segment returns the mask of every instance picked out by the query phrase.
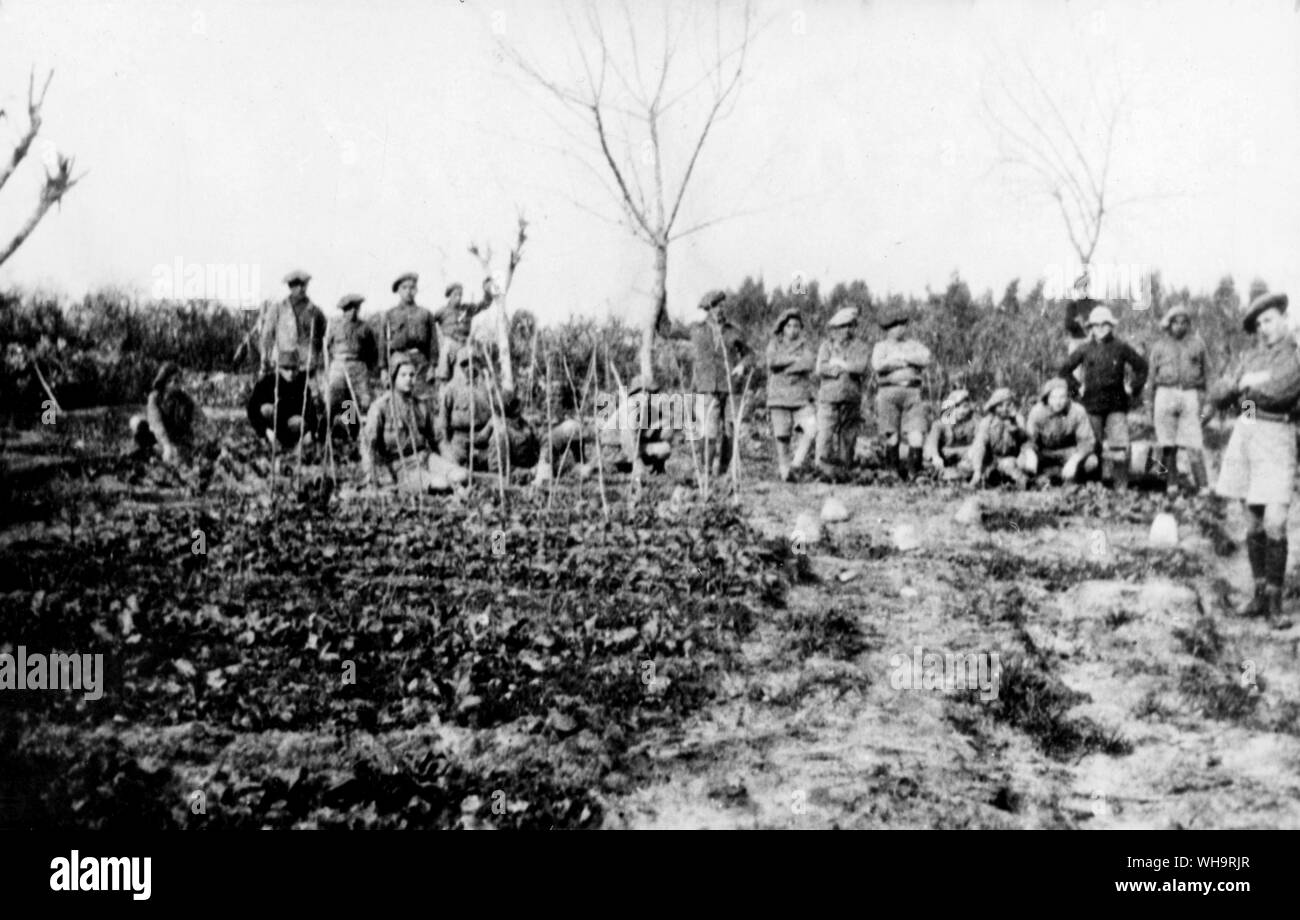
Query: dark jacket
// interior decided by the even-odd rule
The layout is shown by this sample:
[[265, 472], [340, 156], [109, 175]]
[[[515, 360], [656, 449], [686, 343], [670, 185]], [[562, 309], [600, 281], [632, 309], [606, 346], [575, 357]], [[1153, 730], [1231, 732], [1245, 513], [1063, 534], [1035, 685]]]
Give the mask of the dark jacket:
[[[724, 319], [718, 326], [711, 321], [699, 322], [691, 328], [691, 340], [694, 346], [695, 357], [694, 372], [694, 392], [699, 393], [726, 393], [732, 388], [728, 381], [728, 370], [734, 370], [739, 363], [751, 354], [751, 350], [736, 327]], [[724, 358], [724, 345], [727, 353]]]
[[[277, 438], [283, 447], [293, 447], [297, 441], [297, 433], [287, 427], [288, 419], [304, 413], [304, 392], [307, 387], [307, 374], [297, 371], [290, 380], [280, 379], [278, 393], [276, 387], [277, 371], [259, 378], [246, 405], [248, 419], [260, 439], [270, 427], [269, 421], [262, 416], [261, 407], [265, 405], [275, 405], [278, 397], [278, 410], [275, 414], [277, 425]], [[305, 431], [315, 431], [318, 426], [319, 418], [314, 400], [309, 395], [306, 400], [306, 412], [303, 419]]]
[[[1103, 415], [1115, 412], [1127, 412], [1131, 403], [1138, 402], [1147, 377], [1148, 361], [1127, 343], [1113, 335], [1104, 341], [1090, 340], [1069, 356], [1061, 367], [1059, 375], [1072, 383], [1074, 369], [1082, 364], [1084, 374], [1082, 403], [1089, 415]], [[1124, 387], [1125, 367], [1131, 369], [1131, 400]]]

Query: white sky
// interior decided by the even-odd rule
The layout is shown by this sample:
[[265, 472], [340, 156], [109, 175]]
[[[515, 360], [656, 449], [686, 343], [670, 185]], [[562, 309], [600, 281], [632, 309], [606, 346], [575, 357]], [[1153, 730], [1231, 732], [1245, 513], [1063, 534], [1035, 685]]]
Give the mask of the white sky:
[[[494, 55], [494, 28], [567, 80], [580, 70], [561, 6], [547, 2], [200, 0], [196, 2], [5, 0], [0, 12], [0, 142], [23, 126], [27, 69], [55, 68], [41, 142], [0, 196], [0, 235], [25, 220], [52, 149], [71, 153], [89, 174], [1, 270], [0, 283], [38, 285], [75, 295], [107, 283], [149, 294], [158, 265], [240, 263], [257, 269], [263, 296], [280, 296], [283, 272], [298, 265], [313, 272], [312, 297], [329, 310], [346, 290], [367, 294], [366, 312], [391, 305], [390, 279], [407, 268], [422, 273], [421, 303], [437, 307], [446, 281], [460, 279], [474, 292], [482, 274], [465, 247], [473, 238], [505, 251], [520, 207], [532, 224], [510, 303], [551, 321], [575, 313], [635, 315], [649, 298], [652, 258], [645, 245], [573, 204], [616, 215], [605, 190], [571, 155], [554, 106]], [[756, 7], [766, 27], [753, 50], [738, 106], [709, 139], [683, 209], [680, 228], [724, 213], [743, 213], [677, 243], [669, 262], [669, 312], [684, 315], [708, 287], [737, 285], [748, 272], [785, 287], [795, 271], [831, 283], [861, 277], [878, 293], [941, 288], [955, 269], [978, 291], [1022, 277], [1022, 287], [1074, 257], [1055, 205], [995, 164], [997, 150], [981, 101], [999, 73], [1015, 75], [1022, 52], [1054, 93], [1069, 101], [1090, 84], [1127, 86], [1130, 94], [1112, 171], [1114, 198], [1146, 196], [1110, 216], [1096, 259], [1161, 268], [1167, 285], [1210, 290], [1224, 272], [1300, 294], [1300, 16], [1297, 0], [1234, 2], [771, 2]], [[635, 0], [636, 32], [650, 46], [661, 30], [658, 5]], [[678, 58], [684, 74], [700, 52], [688, 27]], [[599, 4], [612, 28], [620, 23], [621, 5]], [[724, 17], [724, 31], [739, 28], [733, 2]]]

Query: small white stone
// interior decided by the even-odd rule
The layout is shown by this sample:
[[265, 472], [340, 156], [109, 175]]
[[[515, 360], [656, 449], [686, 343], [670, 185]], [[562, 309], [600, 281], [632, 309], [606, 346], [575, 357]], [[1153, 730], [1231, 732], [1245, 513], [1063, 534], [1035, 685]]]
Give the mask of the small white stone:
[[982, 523], [982, 510], [978, 496], [972, 496], [964, 500], [954, 516], [956, 523], [963, 525], [973, 525]]
[[839, 522], [848, 521], [850, 514], [844, 503], [837, 498], [831, 497], [826, 500], [821, 510], [821, 519], [826, 522]]
[[916, 526], [910, 523], [900, 523], [894, 527], [892, 536], [895, 548], [901, 552], [906, 552], [919, 548], [921, 543]]
[[1166, 513], [1160, 513], [1154, 518], [1149, 537], [1149, 543], [1152, 547], [1165, 548], [1171, 548], [1178, 545], [1178, 529], [1176, 520], [1172, 514]]
[[802, 539], [804, 545], [814, 545], [820, 542], [822, 538], [822, 527], [816, 516], [809, 512], [802, 512], [796, 518], [792, 534], [792, 540], [796, 536]]

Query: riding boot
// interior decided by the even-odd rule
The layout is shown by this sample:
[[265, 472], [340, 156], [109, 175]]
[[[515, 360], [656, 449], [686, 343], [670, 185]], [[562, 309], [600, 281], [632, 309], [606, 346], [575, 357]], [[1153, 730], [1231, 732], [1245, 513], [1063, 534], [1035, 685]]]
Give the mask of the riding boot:
[[1161, 450], [1161, 464], [1165, 468], [1166, 478], [1166, 490], [1168, 494], [1176, 494], [1179, 490], [1179, 479], [1177, 467], [1177, 447], [1166, 447]]
[[1268, 585], [1266, 613], [1272, 621], [1282, 616], [1282, 600], [1288, 553], [1288, 539], [1284, 537], [1280, 539], [1268, 539], [1266, 551], [1266, 580]]
[[1268, 548], [1268, 539], [1263, 531], [1249, 532], [1246, 538], [1246, 548], [1255, 588], [1253, 599], [1239, 606], [1236, 611], [1239, 616], [1247, 617], [1258, 616], [1266, 612], [1265, 588], [1269, 585], [1266, 577]]

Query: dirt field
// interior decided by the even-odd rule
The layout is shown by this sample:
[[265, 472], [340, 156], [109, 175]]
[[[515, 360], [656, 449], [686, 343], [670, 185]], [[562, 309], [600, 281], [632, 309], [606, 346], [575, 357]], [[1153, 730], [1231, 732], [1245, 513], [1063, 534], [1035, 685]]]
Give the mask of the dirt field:
[[[604, 523], [594, 484], [567, 483], [553, 496], [516, 489], [504, 513], [488, 490], [473, 500], [373, 501], [345, 484], [325, 504], [308, 489], [270, 506], [256, 451], [232, 418], [225, 444], [250, 475], [242, 483], [196, 471], [183, 478], [119, 460], [77, 461], [78, 473], [27, 488], [0, 534], [4, 646], [102, 648], [116, 664], [103, 705], [26, 692], [0, 722], [0, 820], [9, 825], [116, 827], [1300, 827], [1300, 625], [1282, 631], [1228, 612], [1249, 584], [1235, 509], [1144, 493], [982, 492], [926, 484], [835, 487], [773, 482], [764, 457], [750, 456], [741, 505], [703, 504], [673, 481], [659, 481], [634, 505], [624, 479], [610, 481], [611, 521]], [[894, 688], [900, 661], [940, 653], [998, 656], [997, 690]], [[795, 520], [835, 494], [852, 516], [795, 538]], [[1167, 508], [1179, 523], [1178, 548], [1148, 548], [1150, 521]], [[339, 662], [354, 659], [366, 679], [340, 687]], [[186, 551], [196, 526], [212, 541], [202, 561]], [[46, 453], [65, 456], [78, 433], [65, 431]]]

